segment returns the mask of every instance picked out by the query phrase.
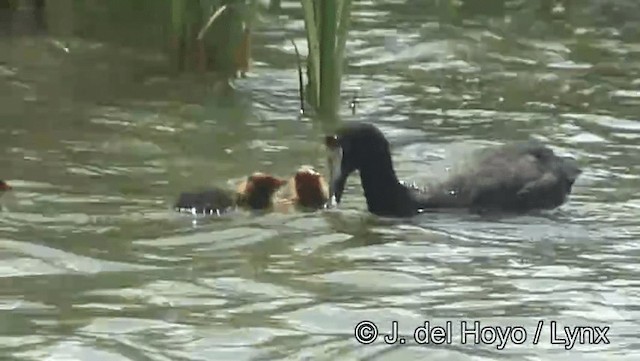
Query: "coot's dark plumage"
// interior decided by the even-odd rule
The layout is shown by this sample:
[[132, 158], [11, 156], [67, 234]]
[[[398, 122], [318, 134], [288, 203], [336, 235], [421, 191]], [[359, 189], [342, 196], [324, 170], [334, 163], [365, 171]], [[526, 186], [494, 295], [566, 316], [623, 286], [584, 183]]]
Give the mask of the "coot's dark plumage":
[[236, 197], [235, 193], [229, 190], [221, 188], [213, 188], [194, 192], [184, 192], [179, 195], [179, 197], [174, 206], [177, 211], [202, 214], [218, 214], [223, 213], [232, 208], [236, 205]]
[[254, 210], [264, 210], [273, 207], [274, 203], [274, 194], [286, 181], [264, 173], [257, 172], [247, 177], [246, 180], [239, 184], [235, 192], [231, 190], [219, 187], [193, 192], [187, 192], [181, 193], [174, 207], [177, 211], [204, 214], [221, 214], [237, 206]]
[[7, 183], [3, 180], [0, 180], [0, 195], [1, 193], [2, 192], [7, 191], [12, 189], [12, 187]]
[[347, 178], [354, 171], [358, 169], [369, 211], [377, 215], [401, 217], [414, 215], [422, 210], [446, 208], [466, 208], [475, 211], [523, 212], [538, 209], [551, 209], [559, 206], [565, 202], [574, 182], [581, 171], [572, 159], [557, 156], [551, 149], [536, 141], [519, 142], [485, 150], [479, 154], [476, 164], [464, 172], [450, 177], [446, 180], [426, 190], [406, 186], [399, 182], [394, 170], [388, 142], [380, 130], [371, 124], [354, 123], [343, 127], [334, 135], [326, 137], [325, 142], [331, 154], [329, 160], [331, 172], [330, 194], [335, 195], [336, 201], [340, 203]]

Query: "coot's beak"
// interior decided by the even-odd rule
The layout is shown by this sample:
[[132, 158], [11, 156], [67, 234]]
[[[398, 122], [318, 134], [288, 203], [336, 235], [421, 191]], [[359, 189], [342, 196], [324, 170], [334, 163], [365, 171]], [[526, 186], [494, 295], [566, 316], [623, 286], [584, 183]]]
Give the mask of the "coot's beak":
[[340, 203], [342, 194], [345, 186], [347, 175], [342, 172], [342, 162], [343, 152], [335, 136], [327, 136], [325, 139], [325, 144], [327, 148], [328, 156], [327, 158], [330, 178], [329, 191], [329, 206], [333, 205], [334, 201], [336, 205]]

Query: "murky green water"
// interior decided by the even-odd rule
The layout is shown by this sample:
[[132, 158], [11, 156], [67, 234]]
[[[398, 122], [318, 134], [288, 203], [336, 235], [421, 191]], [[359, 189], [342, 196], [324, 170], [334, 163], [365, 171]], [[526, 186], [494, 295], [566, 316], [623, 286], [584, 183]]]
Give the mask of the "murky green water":
[[[321, 128], [297, 119], [297, 81], [294, 53], [286, 37], [304, 38], [298, 2], [285, 2], [280, 22], [261, 27], [254, 40], [254, 68], [248, 79], [237, 81], [235, 95], [221, 97], [198, 75], [166, 76], [161, 56], [80, 38], [39, 36], [0, 37], [0, 173], [16, 190], [3, 198], [0, 225], [0, 359], [53, 360], [636, 360], [640, 354], [640, 220], [640, 146], [640, 43], [611, 27], [570, 27], [519, 13], [506, 22], [481, 18], [459, 27], [442, 27], [415, 3], [382, 2], [358, 2], [349, 49], [350, 66], [345, 83], [344, 120], [368, 120], [380, 126], [390, 139], [399, 176], [421, 183], [441, 176], [467, 152], [479, 146], [535, 136], [551, 144], [558, 152], [576, 157], [584, 169], [569, 203], [554, 213], [491, 220], [461, 215], [431, 215], [403, 221], [382, 220], [368, 215], [356, 178], [352, 178], [341, 210], [306, 214], [245, 215], [199, 220], [173, 213], [169, 207], [177, 193], [204, 185], [224, 184], [259, 169], [287, 176], [303, 163], [322, 167]], [[524, 326], [527, 338], [520, 346], [510, 342], [501, 351], [494, 345], [461, 344], [460, 321], [480, 321], [483, 326]], [[609, 344], [577, 345], [570, 351], [550, 342], [550, 321], [558, 321], [558, 337], [564, 337], [564, 326], [609, 326]], [[427, 320], [437, 327], [452, 321], [452, 344], [416, 345], [412, 331]], [[380, 338], [370, 346], [356, 343], [353, 328], [364, 319], [378, 323]], [[406, 344], [386, 345], [382, 337], [396, 320]], [[361, 102], [356, 116], [349, 115], [348, 98], [357, 88]], [[539, 319], [544, 321], [539, 343], [532, 342]]]

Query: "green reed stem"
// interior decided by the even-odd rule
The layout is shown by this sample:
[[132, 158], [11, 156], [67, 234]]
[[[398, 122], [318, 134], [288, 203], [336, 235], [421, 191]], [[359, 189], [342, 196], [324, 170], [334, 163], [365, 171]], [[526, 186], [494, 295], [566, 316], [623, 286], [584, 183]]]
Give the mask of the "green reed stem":
[[352, 5], [352, 0], [324, 0], [320, 1], [306, 0], [301, 0], [304, 15], [309, 54], [307, 60], [307, 64], [309, 71], [309, 101], [321, 116], [335, 118], [338, 113], [344, 57], [344, 52], [349, 28]]
[[323, 0], [322, 3], [320, 23], [320, 102], [319, 111], [322, 116], [330, 116], [336, 114], [336, 105], [339, 94], [335, 94], [336, 86], [336, 43], [337, 21], [337, 0]]
[[303, 9], [308, 48], [307, 66], [309, 70], [309, 101], [316, 110], [320, 103], [320, 49], [318, 31], [313, 0], [301, 0]]

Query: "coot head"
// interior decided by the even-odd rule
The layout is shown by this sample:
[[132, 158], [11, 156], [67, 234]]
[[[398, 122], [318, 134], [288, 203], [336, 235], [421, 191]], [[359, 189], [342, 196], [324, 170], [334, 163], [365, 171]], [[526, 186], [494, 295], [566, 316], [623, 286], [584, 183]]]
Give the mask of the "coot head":
[[309, 166], [303, 166], [299, 168], [294, 177], [295, 190], [297, 197], [297, 201], [298, 205], [307, 208], [322, 208], [328, 199], [326, 183], [323, 176], [313, 168]]
[[242, 203], [253, 209], [265, 209], [271, 207], [273, 204], [273, 197], [276, 191], [285, 184], [287, 183], [287, 180], [281, 179], [265, 173], [257, 172], [249, 176], [247, 179], [245, 188], [240, 197], [240, 203]]
[[[330, 197], [334, 196], [337, 203], [341, 201], [347, 178], [356, 170], [362, 171], [381, 172], [386, 176], [388, 172], [393, 173], [389, 143], [380, 130], [371, 124], [363, 123], [352, 123], [342, 127], [334, 134], [325, 137], [325, 145], [328, 151], [328, 161], [330, 173]], [[395, 180], [395, 174], [391, 174]]]

